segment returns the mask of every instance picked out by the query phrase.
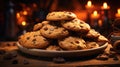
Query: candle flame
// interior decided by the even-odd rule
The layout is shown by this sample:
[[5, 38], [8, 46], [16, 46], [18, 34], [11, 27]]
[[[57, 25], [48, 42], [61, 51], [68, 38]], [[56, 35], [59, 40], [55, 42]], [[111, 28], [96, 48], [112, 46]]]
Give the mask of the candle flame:
[[103, 3], [103, 8], [107, 8], [108, 6], [106, 2]]
[[90, 1], [88, 1], [87, 4], [90, 8], [92, 6], [92, 2]]
[[93, 12], [94, 16], [97, 16], [98, 12], [96, 11]]
[[118, 14], [120, 14], [120, 8], [117, 10]]
[[25, 26], [26, 25], [26, 21], [22, 21], [22, 26]]

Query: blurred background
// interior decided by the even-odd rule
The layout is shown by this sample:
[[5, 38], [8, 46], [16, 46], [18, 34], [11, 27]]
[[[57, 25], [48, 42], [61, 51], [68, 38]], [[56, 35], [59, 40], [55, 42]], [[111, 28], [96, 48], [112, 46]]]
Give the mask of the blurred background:
[[[112, 27], [115, 20], [120, 18], [120, 0], [90, 0], [90, 3], [89, 0], [0, 0], [0, 41], [10, 41], [17, 40], [19, 36], [25, 33], [25, 32], [32, 31], [34, 24], [39, 23], [44, 20], [45, 20], [46, 15], [50, 12], [55, 11], [71, 11], [75, 13], [79, 19], [83, 20], [91, 25], [91, 27], [95, 29], [99, 32], [107, 37], [110, 33], [114, 31], [113, 27]], [[103, 3], [107, 3], [107, 8], [105, 7], [103, 7]], [[116, 24], [117, 25], [120, 23]]]

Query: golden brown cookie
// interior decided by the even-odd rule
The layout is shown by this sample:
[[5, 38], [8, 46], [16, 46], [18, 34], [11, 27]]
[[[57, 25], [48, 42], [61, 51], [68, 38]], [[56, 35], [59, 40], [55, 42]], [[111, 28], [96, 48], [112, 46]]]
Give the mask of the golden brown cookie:
[[91, 29], [90, 28], [89, 24], [88, 24], [81, 20], [76, 18], [77, 19], [74, 19], [70, 21], [64, 21], [61, 23], [63, 27], [69, 30], [75, 31], [78, 32], [83, 32], [81, 33], [86, 32], [87, 32]]
[[102, 42], [108, 42], [108, 40], [105, 36], [101, 35], [100, 35], [97, 40], [97, 41]]
[[18, 41], [20, 44], [21, 45], [24, 47], [29, 48], [44, 48], [48, 46], [49, 44], [49, 40], [42, 36], [41, 35], [39, 31], [35, 32], [28, 32], [21, 36], [20, 37]]
[[86, 45], [88, 49], [94, 48], [98, 48], [99, 46], [100, 45], [95, 42], [87, 42]]
[[59, 40], [58, 41], [59, 45], [62, 49], [69, 50], [77, 50], [86, 49], [87, 48], [85, 43], [86, 43], [82, 38], [70, 36], [69, 37]]
[[49, 21], [43, 21], [40, 23], [38, 23], [34, 25], [33, 30], [34, 31], [38, 31], [39, 30], [45, 25], [49, 23]]
[[71, 20], [77, 17], [73, 12], [61, 11], [58, 11], [49, 13], [48, 14], [46, 18], [46, 20], [53, 21], [58, 21], [61, 20], [59, 21], [64, 20]]
[[90, 30], [86, 35], [87, 38], [96, 38], [100, 36], [100, 33], [94, 30], [95, 29], [90, 29]]
[[42, 35], [43, 36], [47, 38], [56, 39], [65, 37], [69, 35], [69, 32], [64, 28], [52, 25], [48, 24], [44, 26], [43, 26], [40, 31]]

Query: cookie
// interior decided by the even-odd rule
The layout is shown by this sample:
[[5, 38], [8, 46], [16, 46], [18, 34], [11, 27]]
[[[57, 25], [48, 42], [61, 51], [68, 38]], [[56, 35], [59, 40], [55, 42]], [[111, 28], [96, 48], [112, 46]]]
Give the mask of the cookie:
[[100, 35], [101, 34], [93, 29], [90, 29], [90, 30], [86, 35], [87, 38], [98, 38]]
[[87, 32], [91, 29], [90, 28], [89, 24], [88, 24], [83, 21], [76, 18], [77, 19], [74, 19], [70, 21], [62, 21], [61, 23], [63, 27], [69, 30], [75, 31], [78, 32]]
[[47, 47], [46, 50], [50, 50], [59, 51], [63, 50], [58, 46], [54, 45], [51, 45]]
[[99, 44], [95, 42], [89, 42], [87, 43], [86, 44], [87, 48], [89, 49], [94, 48], [98, 48], [99, 46]]
[[69, 37], [62, 39], [58, 40], [58, 43], [61, 48], [65, 50], [77, 50], [86, 49], [87, 48], [85, 43], [86, 43], [82, 38], [70, 36]]
[[69, 35], [69, 32], [64, 28], [52, 25], [48, 24], [44, 26], [43, 26], [40, 31], [42, 35], [43, 36], [47, 38], [53, 39], [57, 39], [65, 37]]
[[38, 23], [34, 25], [33, 30], [34, 31], [38, 31], [39, 30], [45, 25], [49, 23], [49, 21], [43, 21], [40, 23]]
[[42, 27], [43, 26], [42, 23], [38, 23], [34, 25], [33, 30], [34, 31], [40, 30]]
[[108, 42], [108, 40], [105, 36], [101, 35], [100, 35], [97, 40], [97, 41], [102, 42]]
[[48, 14], [46, 17], [46, 20], [53, 21], [66, 20], [71, 20], [77, 17], [73, 12], [61, 11], [56, 12], [58, 11], [49, 13]]
[[21, 36], [20, 37], [18, 41], [23, 47], [30, 48], [44, 48], [48, 46], [49, 44], [49, 40], [42, 36], [41, 35], [39, 31], [35, 32], [28, 32]]

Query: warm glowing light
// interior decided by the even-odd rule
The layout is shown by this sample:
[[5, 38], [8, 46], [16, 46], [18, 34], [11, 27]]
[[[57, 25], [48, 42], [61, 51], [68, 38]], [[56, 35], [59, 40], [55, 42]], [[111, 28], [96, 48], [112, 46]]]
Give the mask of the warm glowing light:
[[98, 24], [100, 28], [102, 25], [102, 20], [98, 20]]
[[102, 8], [103, 9], [109, 9], [110, 8], [107, 3], [108, 2], [104, 2]]
[[91, 18], [96, 19], [98, 19], [100, 15], [99, 15], [97, 11], [96, 10], [92, 13]]
[[106, 2], [103, 3], [103, 8], [107, 8], [107, 6], [108, 6]]
[[120, 18], [120, 7], [118, 10], [117, 8], [117, 14], [116, 12], [115, 17]]
[[92, 2], [90, 1], [88, 1], [87, 4], [87, 6], [91, 7], [92, 6]]
[[26, 26], [26, 21], [22, 21], [22, 26]]
[[91, 10], [93, 7], [92, 2], [89, 0], [85, 6], [86, 8]]
[[95, 11], [93, 12], [94, 16], [97, 16], [98, 15], [97, 11]]
[[28, 14], [27, 11], [23, 11], [23, 15], [27, 15]]
[[117, 10], [118, 14], [120, 14], [120, 8]]
[[16, 14], [17, 18], [20, 18], [20, 13], [18, 13]]

